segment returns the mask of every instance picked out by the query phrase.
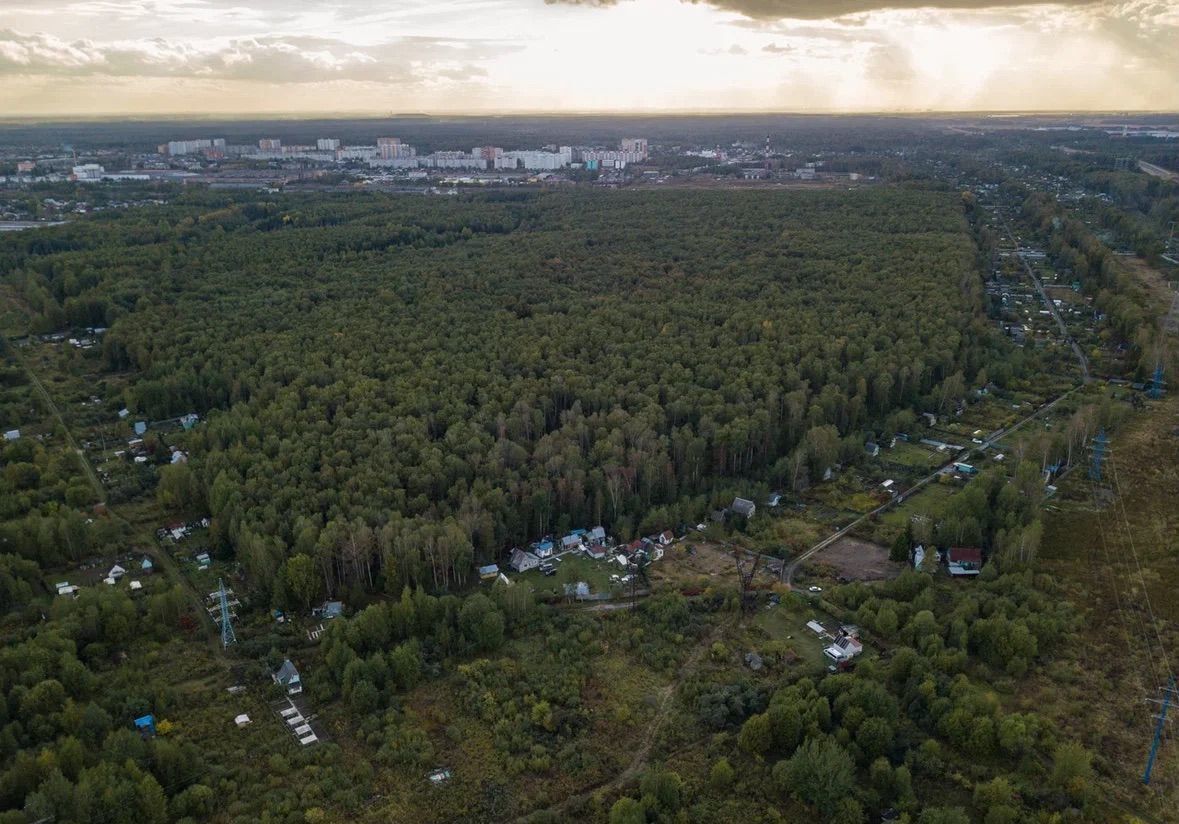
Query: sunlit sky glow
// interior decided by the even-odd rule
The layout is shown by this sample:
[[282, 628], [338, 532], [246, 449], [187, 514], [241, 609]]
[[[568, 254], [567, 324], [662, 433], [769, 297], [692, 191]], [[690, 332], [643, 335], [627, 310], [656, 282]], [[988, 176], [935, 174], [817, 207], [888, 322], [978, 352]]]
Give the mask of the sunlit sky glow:
[[546, 112], [723, 110], [840, 111], [1179, 109], [1179, 0], [1081, 0], [1007, 5], [980, 0], [842, 0], [631, 0], [574, 2], [522, 0], [0, 0], [0, 112], [10, 115], [220, 113]]

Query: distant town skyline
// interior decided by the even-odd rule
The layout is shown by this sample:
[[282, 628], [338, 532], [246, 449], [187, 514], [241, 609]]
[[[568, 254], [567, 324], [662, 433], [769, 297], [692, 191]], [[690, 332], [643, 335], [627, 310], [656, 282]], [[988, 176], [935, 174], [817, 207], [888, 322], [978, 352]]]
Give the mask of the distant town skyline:
[[390, 113], [773, 111], [830, 112], [1073, 110], [1177, 110], [1179, 101], [1179, 4], [1165, 0], [1066, 0], [1056, 3], [971, 0], [364, 0], [0, 0], [0, 109], [9, 116]]

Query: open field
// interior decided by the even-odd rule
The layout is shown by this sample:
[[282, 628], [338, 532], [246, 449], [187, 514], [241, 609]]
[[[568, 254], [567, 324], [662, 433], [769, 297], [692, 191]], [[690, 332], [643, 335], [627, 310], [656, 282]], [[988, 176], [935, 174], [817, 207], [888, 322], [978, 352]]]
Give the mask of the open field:
[[830, 572], [830, 577], [859, 581], [887, 580], [896, 577], [905, 568], [904, 564], [893, 562], [888, 559], [888, 548], [874, 543], [850, 537], [844, 537], [825, 550], [818, 562], [812, 562], [811, 566], [825, 574]]
[[1096, 490], [1083, 472], [1073, 472], [1062, 485], [1054, 511], [1045, 518], [1042, 565], [1062, 582], [1064, 593], [1084, 614], [1084, 624], [1071, 649], [1076, 658], [1035, 676], [1030, 689], [1016, 697], [1016, 703], [1047, 713], [1057, 725], [1101, 754], [1098, 769], [1109, 776], [1117, 800], [1154, 810], [1160, 821], [1175, 821], [1173, 800], [1179, 793], [1179, 749], [1171, 739], [1163, 748], [1149, 792], [1139, 782], [1151, 730], [1151, 712], [1146, 700], [1158, 697], [1157, 688], [1165, 678], [1164, 661], [1179, 665], [1179, 601], [1174, 594], [1179, 586], [1179, 510], [1174, 503], [1179, 499], [1179, 397], [1171, 397], [1137, 418], [1113, 438], [1113, 457], [1106, 470], [1107, 491]]

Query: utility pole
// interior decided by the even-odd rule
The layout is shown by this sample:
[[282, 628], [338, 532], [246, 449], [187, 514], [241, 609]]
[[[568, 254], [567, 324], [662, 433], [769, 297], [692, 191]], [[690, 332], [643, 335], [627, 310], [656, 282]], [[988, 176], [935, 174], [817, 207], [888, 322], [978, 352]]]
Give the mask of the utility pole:
[[1173, 674], [1169, 680], [1169, 684], [1163, 691], [1162, 705], [1161, 712], [1156, 717], [1157, 721], [1149, 754], [1142, 780], [1145, 785], [1149, 785], [1152, 772], [1161, 743], [1166, 723], [1169, 706], [1172, 700], [1179, 700], [1179, 692], [1176, 685], [1176, 679]]

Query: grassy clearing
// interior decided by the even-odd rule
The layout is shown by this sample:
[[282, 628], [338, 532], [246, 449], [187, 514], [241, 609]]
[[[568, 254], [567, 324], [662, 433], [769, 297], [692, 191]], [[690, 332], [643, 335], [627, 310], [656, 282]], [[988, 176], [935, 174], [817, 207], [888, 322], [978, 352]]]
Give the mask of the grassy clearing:
[[537, 569], [521, 573], [506, 572], [512, 579], [531, 588], [540, 597], [563, 595], [562, 580], [573, 582], [583, 581], [589, 584], [592, 593], [609, 592], [612, 587], [610, 576], [625, 574], [625, 570], [619, 565], [611, 561], [592, 559], [580, 553], [571, 553], [562, 556], [554, 562], [559, 574], [546, 576]]
[[945, 461], [944, 457], [935, 451], [917, 443], [898, 441], [894, 447], [881, 453], [886, 462], [901, 465], [908, 468], [931, 470]]
[[1172, 397], [1136, 419], [1113, 437], [1113, 463], [1107, 474], [1114, 494], [1096, 493], [1083, 472], [1073, 472], [1063, 484], [1054, 511], [1047, 514], [1041, 559], [1045, 569], [1061, 581], [1065, 594], [1085, 616], [1074, 647], [1075, 660], [1063, 660], [1036, 675], [1012, 703], [1045, 713], [1067, 736], [1078, 738], [1099, 754], [1098, 766], [1115, 801], [1148, 809], [1164, 821], [1175, 821], [1173, 800], [1179, 792], [1179, 747], [1164, 746], [1150, 791], [1139, 783], [1150, 733], [1150, 713], [1143, 701], [1156, 695], [1155, 688], [1162, 675], [1160, 650], [1167, 650], [1174, 665], [1179, 649], [1179, 601], [1173, 596], [1179, 583], [1179, 507], [1179, 439], [1173, 432], [1179, 408], [1179, 397]]

